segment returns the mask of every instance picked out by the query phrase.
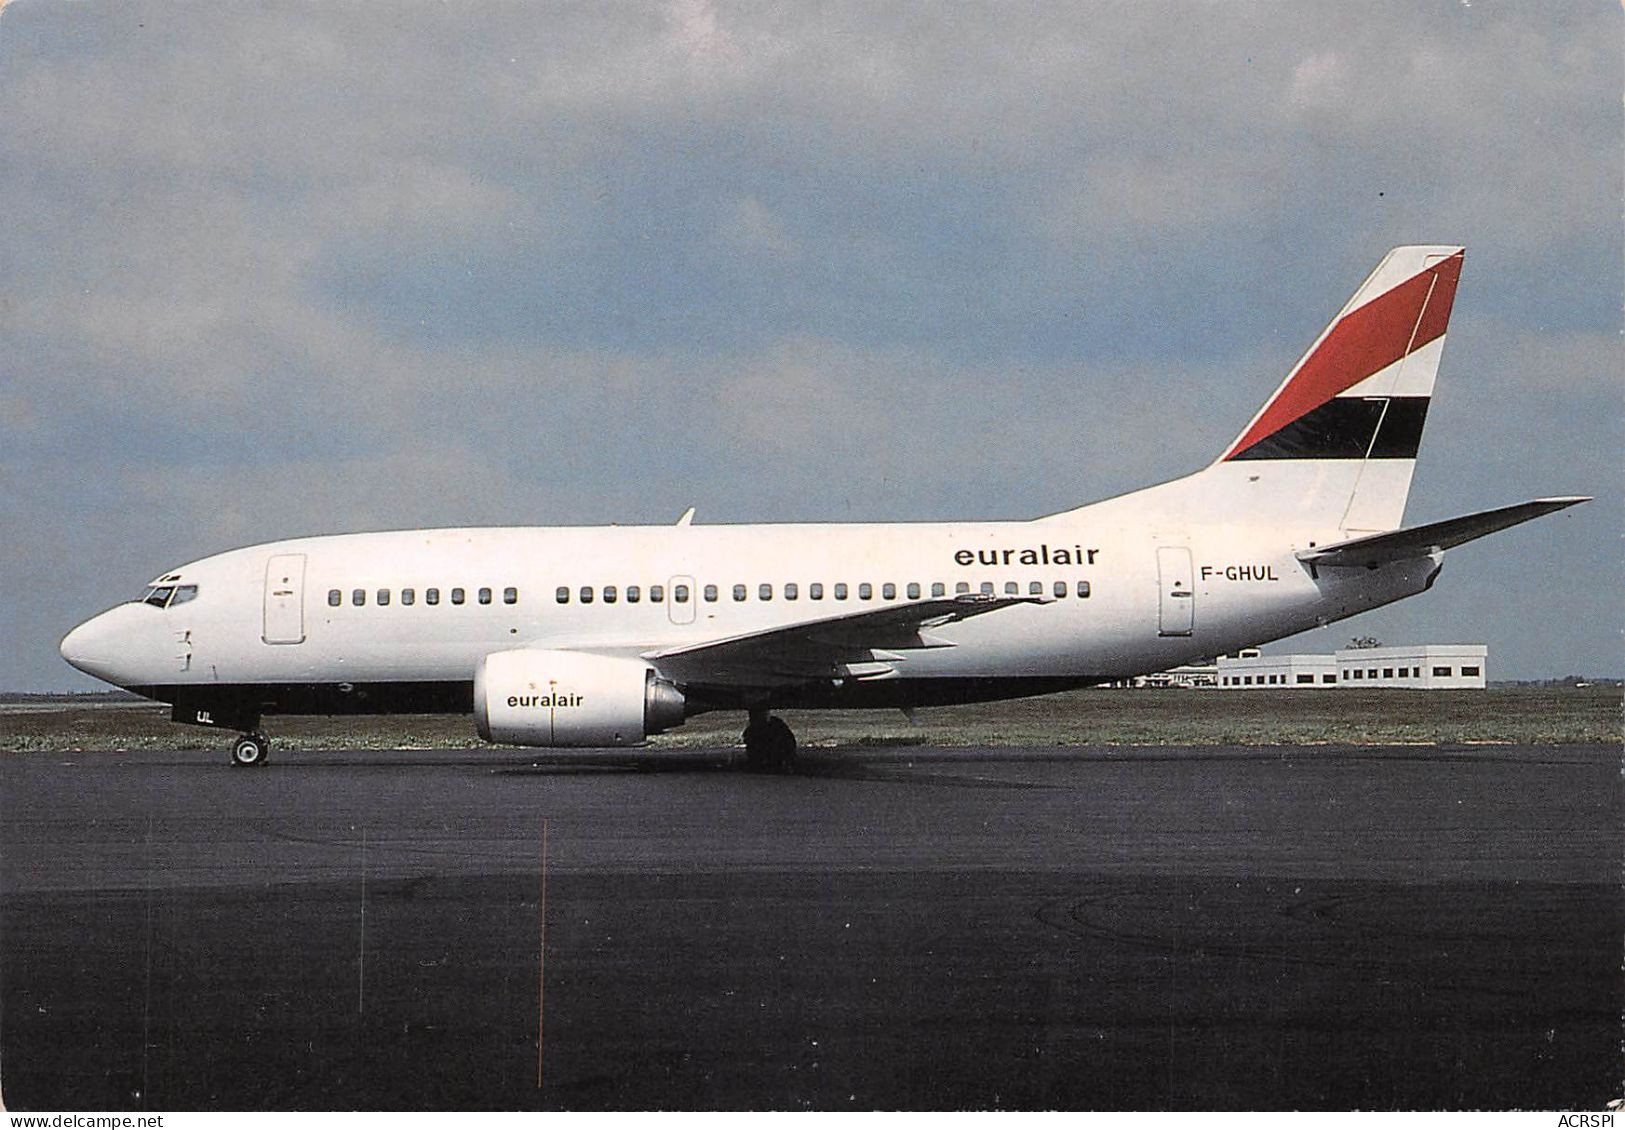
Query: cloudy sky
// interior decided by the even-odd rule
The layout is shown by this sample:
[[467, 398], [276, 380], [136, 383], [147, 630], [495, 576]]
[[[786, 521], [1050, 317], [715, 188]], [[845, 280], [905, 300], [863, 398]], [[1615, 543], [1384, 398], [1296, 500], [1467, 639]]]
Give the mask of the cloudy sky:
[[1621, 543], [1621, 9], [1606, 4], [1414, 3], [707, 4], [73, 3], [15, 0], [0, 17], [0, 559], [6, 590], [0, 689], [91, 689], [55, 652], [61, 634], [175, 563], [250, 542], [309, 533], [424, 525], [671, 522], [691, 504], [702, 522], [1029, 518], [1195, 470], [1228, 443], [1380, 256], [1398, 242], [1460, 242], [1468, 258], [1407, 518], [1418, 522], [1546, 494], [1595, 493], [1599, 501], [1454, 552], [1433, 593], [1290, 644], [1329, 649], [1360, 633], [1395, 642], [1488, 641], [1493, 678], [1623, 673]]

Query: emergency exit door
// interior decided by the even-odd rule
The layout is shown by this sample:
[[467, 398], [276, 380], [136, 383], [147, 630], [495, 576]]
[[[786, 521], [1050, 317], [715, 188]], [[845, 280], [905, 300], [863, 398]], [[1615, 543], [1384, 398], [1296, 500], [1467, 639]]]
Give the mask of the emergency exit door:
[[263, 641], [268, 644], [299, 644], [305, 640], [303, 609], [306, 554], [286, 554], [271, 557], [267, 564], [265, 576], [263, 625]]
[[1166, 637], [1191, 635], [1194, 621], [1194, 595], [1191, 551], [1185, 546], [1161, 546], [1157, 551], [1160, 589], [1159, 608], [1159, 634]]

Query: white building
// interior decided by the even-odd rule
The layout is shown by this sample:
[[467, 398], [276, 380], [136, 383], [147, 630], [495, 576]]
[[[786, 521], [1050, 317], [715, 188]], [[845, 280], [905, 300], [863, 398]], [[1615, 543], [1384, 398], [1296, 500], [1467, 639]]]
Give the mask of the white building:
[[1304, 689], [1319, 687], [1365, 687], [1425, 689], [1486, 688], [1487, 649], [1486, 645], [1430, 644], [1404, 647], [1347, 648], [1331, 654], [1264, 655], [1243, 653], [1239, 658], [1220, 657], [1218, 661], [1218, 686], [1226, 690], [1269, 688]]

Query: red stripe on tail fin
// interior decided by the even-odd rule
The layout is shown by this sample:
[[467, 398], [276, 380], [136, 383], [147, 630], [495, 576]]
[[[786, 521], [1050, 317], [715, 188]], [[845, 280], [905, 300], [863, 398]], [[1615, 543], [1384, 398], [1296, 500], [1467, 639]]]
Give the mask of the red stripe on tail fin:
[[1289, 379], [1222, 459], [1229, 460], [1355, 385], [1445, 334], [1463, 261], [1463, 253], [1458, 251], [1340, 317], [1300, 364]]

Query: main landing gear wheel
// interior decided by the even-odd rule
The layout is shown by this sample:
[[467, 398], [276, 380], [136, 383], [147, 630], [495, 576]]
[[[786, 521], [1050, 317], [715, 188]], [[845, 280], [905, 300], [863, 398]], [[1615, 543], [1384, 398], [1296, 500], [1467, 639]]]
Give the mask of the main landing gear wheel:
[[794, 767], [797, 744], [793, 733], [785, 722], [777, 717], [753, 715], [743, 734], [746, 749], [747, 763], [750, 768], [760, 770], [776, 769], [790, 772]]
[[263, 765], [268, 757], [270, 746], [269, 739], [262, 734], [252, 733], [243, 735], [234, 742], [231, 754], [233, 764], [240, 767], [253, 767]]

